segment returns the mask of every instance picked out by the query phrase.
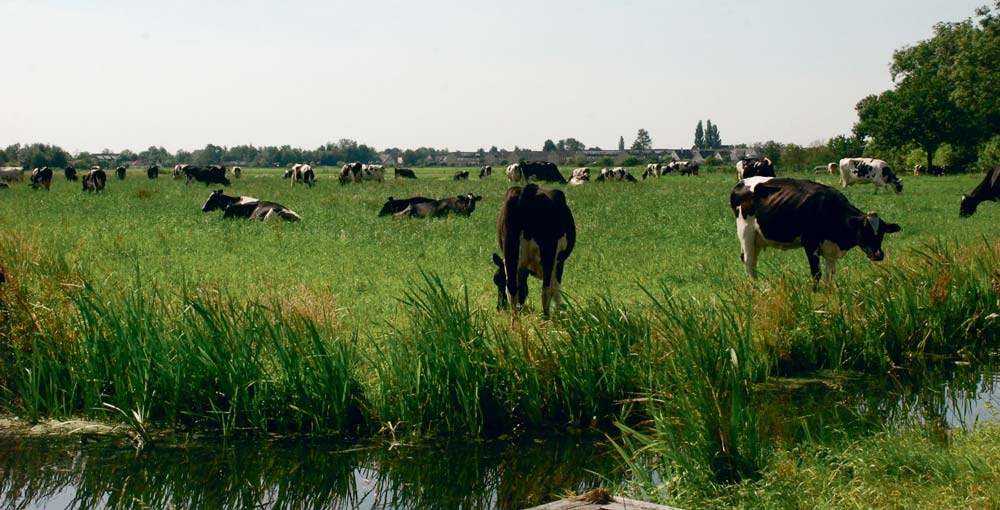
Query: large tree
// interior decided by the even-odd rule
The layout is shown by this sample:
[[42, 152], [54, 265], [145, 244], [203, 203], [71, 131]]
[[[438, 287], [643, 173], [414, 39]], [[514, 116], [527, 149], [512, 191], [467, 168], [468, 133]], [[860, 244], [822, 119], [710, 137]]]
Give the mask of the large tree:
[[705, 148], [705, 135], [704, 131], [703, 122], [699, 120], [695, 130], [694, 139], [694, 146], [697, 148]]
[[718, 129], [718, 126], [712, 123], [711, 120], [707, 120], [704, 135], [704, 144], [706, 148], [718, 148], [722, 146], [721, 136]]
[[543, 152], [553, 152], [557, 151], [557, 148], [555, 144], [551, 139], [547, 139], [544, 143], [542, 149]]
[[631, 150], [642, 152], [652, 150], [652, 142], [648, 131], [643, 128], [640, 128], [637, 133], [636, 138], [631, 147]]

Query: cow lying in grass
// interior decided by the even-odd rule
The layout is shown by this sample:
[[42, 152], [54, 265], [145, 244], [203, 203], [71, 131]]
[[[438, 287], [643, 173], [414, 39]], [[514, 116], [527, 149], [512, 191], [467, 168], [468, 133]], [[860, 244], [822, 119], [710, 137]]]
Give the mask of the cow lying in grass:
[[223, 218], [246, 218], [264, 221], [270, 218], [277, 218], [289, 221], [297, 221], [303, 218], [287, 207], [273, 202], [263, 201], [253, 197], [241, 196], [237, 197], [224, 195], [222, 188], [212, 193], [202, 208], [203, 212], [218, 210], [224, 210]]
[[395, 199], [390, 196], [379, 213], [378, 216], [384, 216], [401, 212], [409, 207], [409, 206], [422, 203], [433, 202], [436, 200], [424, 197], [414, 197], [406, 199]]
[[469, 216], [475, 209], [476, 202], [482, 200], [482, 196], [477, 196], [470, 193], [469, 194], [426, 202], [412, 203], [398, 213], [394, 214], [395, 218], [414, 217], [444, 217], [452, 213], [460, 215]]

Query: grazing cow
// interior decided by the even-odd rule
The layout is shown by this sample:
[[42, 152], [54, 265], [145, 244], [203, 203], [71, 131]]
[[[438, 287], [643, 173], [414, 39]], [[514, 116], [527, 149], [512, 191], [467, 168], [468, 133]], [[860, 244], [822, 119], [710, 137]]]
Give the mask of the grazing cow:
[[480, 179], [486, 178], [491, 176], [492, 174], [492, 166], [488, 165], [482, 167], [479, 176]]
[[280, 204], [260, 200], [253, 197], [242, 196], [238, 197], [224, 195], [222, 188], [212, 193], [202, 208], [203, 212], [207, 212], [215, 210], [224, 210], [223, 218], [246, 218], [264, 221], [270, 218], [276, 218], [291, 221], [297, 221], [303, 218], [290, 209]]
[[153, 164], [147, 167], [147, 179], [157, 179], [159, 174], [159, 165]]
[[572, 176], [569, 182], [569, 185], [581, 185], [590, 181], [590, 169], [586, 167], [582, 168], [578, 168], [573, 170]]
[[190, 185], [192, 181], [202, 182], [207, 186], [214, 183], [221, 184], [228, 187], [231, 183], [224, 175], [225, 171], [224, 168], [214, 165], [207, 168], [203, 168], [195, 166], [186, 165], [183, 169], [186, 179], [186, 185]]
[[663, 165], [656, 163], [649, 163], [641, 177], [645, 180], [648, 177], [657, 177], [661, 176], [665, 172], [661, 172], [669, 165]]
[[773, 164], [770, 159], [766, 158], [742, 158], [736, 163], [737, 180], [741, 180], [752, 177], [776, 177]]
[[35, 168], [32, 172], [30, 179], [32, 189], [37, 189], [43, 186], [46, 191], [49, 191], [53, 175], [52, 171], [49, 167], [45, 166], [40, 168]]
[[64, 175], [67, 181], [78, 181], [77, 173], [76, 169], [72, 166], [68, 166], [64, 168]]
[[342, 168], [339, 178], [340, 185], [344, 185], [350, 182], [359, 183], [366, 180], [376, 180], [380, 183], [384, 181], [384, 167], [381, 165], [369, 165], [356, 162], [345, 164]]
[[963, 195], [960, 204], [960, 217], [968, 217], [975, 213], [979, 204], [984, 201], [997, 201], [1000, 196], [1000, 167], [992, 167], [986, 174], [981, 182], [971, 193]]
[[184, 174], [184, 170], [190, 165], [184, 164], [176, 164], [173, 168], [172, 178], [176, 179], [180, 179]]
[[290, 178], [292, 187], [298, 182], [304, 183], [311, 188], [315, 185], [315, 176], [312, 167], [307, 164], [294, 164], [290, 170], [291, 173]]
[[523, 181], [528, 182], [532, 177], [536, 180], [550, 182], [567, 183], [566, 179], [562, 176], [555, 164], [549, 162], [539, 161], [528, 161], [514, 164], [508, 167], [507, 172], [508, 177], [513, 181]]
[[425, 202], [412, 203], [403, 210], [398, 213], [394, 214], [394, 218], [415, 217], [425, 218], [432, 217], [444, 217], [452, 213], [469, 217], [475, 209], [476, 202], [482, 200], [482, 196], [470, 194]]
[[884, 234], [900, 231], [900, 226], [881, 220], [875, 212], [864, 213], [850, 204], [842, 193], [826, 185], [807, 180], [754, 177], [739, 181], [730, 195], [730, 204], [736, 219], [737, 234], [741, 244], [741, 255], [747, 274], [755, 279], [758, 254], [768, 245], [786, 249], [802, 247], [806, 252], [812, 277], [818, 285], [821, 274], [819, 263], [820, 256], [824, 258], [827, 284], [831, 284], [837, 260], [855, 246], [859, 246], [872, 261], [881, 261], [884, 257], [881, 245]]
[[679, 163], [680, 171], [680, 175], [691, 175], [698, 176], [700, 169], [700, 164], [696, 162], [689, 161]]
[[613, 168], [603, 168], [596, 180], [599, 182], [612, 181], [617, 181], [638, 182], [629, 172], [628, 170], [622, 167], [617, 167]]
[[529, 274], [541, 279], [543, 283], [542, 298], [543, 314], [548, 316], [552, 301], [557, 311], [561, 302], [560, 288], [565, 262], [574, 248], [576, 240], [576, 229], [573, 216], [566, 202], [565, 195], [561, 190], [545, 190], [532, 183], [523, 187], [514, 186], [508, 190], [498, 216], [498, 240], [502, 257], [493, 253], [493, 261], [497, 268], [493, 278], [498, 290], [498, 309], [509, 303], [514, 303], [517, 311], [522, 308], [528, 294], [527, 279]]
[[913, 176], [919, 176], [924, 174], [928, 174], [936, 176], [941, 176], [946, 174], [945, 169], [939, 166], [935, 165], [931, 165], [928, 170], [923, 164], [918, 164], [914, 166]]
[[456, 180], [468, 180], [470, 173], [469, 171], [459, 171], [454, 174], [453, 179]]
[[82, 181], [82, 187], [83, 191], [99, 192], [105, 189], [107, 178], [105, 171], [98, 166], [94, 166], [88, 173], [83, 176]]
[[885, 161], [871, 158], [844, 158], [839, 161], [841, 187], [846, 187], [858, 182], [872, 182], [876, 193], [880, 187], [884, 190], [891, 184], [897, 194], [903, 192], [903, 186], [900, 178], [895, 176]]
[[434, 202], [434, 199], [423, 197], [414, 197], [406, 199], [401, 199], [397, 200], [390, 196], [378, 214], [378, 216], [384, 216], [401, 212], [411, 205], [430, 202]]
[[397, 179], [401, 178], [412, 179], [416, 179], [416, 176], [413, 170], [409, 169], [401, 168], [394, 168], [394, 178]]
[[5, 181], [7, 182], [16, 181], [20, 182], [23, 181], [24, 171], [23, 167], [0, 167], [0, 181]]
[[233, 174], [236, 179], [237, 179], [241, 178], [241, 174], [242, 170], [240, 166], [234, 166], [232, 169]]
[[115, 172], [116, 176], [119, 180], [124, 180], [126, 176], [126, 169], [124, 166], [120, 166], [118, 167], [117, 167]]

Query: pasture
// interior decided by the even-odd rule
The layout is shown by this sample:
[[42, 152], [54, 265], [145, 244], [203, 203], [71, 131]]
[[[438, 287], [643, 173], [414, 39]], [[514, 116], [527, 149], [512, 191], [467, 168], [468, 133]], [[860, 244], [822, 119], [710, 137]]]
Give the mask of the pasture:
[[[478, 180], [476, 168], [467, 182], [450, 179], [456, 168], [416, 169], [418, 178], [339, 186], [335, 168], [318, 168], [316, 188], [292, 187], [278, 169], [248, 169], [226, 189], [227, 194], [247, 195], [284, 204], [305, 218], [297, 224], [223, 220], [220, 212], [202, 213], [200, 208], [216, 185], [190, 184], [166, 176], [149, 181], [142, 170], [132, 168], [124, 181], [112, 180], [102, 194], [89, 194], [57, 175], [48, 194], [17, 183], [0, 194], [6, 213], [0, 216], [0, 263], [25, 286], [43, 285], [42, 273], [52, 275], [71, 286], [79, 275], [110, 290], [135, 286], [171, 291], [183, 289], [222, 293], [238, 299], [285, 302], [306, 315], [323, 316], [352, 327], [381, 329], [402, 317], [399, 298], [427, 272], [439, 276], [447, 290], [467, 292], [474, 308], [491, 309], [496, 301], [491, 254], [496, 251], [496, 216], [508, 183], [500, 168], [490, 179]], [[681, 295], [711, 301], [747, 288], [728, 197], [734, 183], [733, 170], [726, 167], [694, 177], [673, 175], [632, 183], [596, 183], [564, 188], [578, 226], [578, 245], [568, 261], [562, 290], [571, 302], [608, 298], [628, 305], [648, 302], [641, 288], [663, 287]], [[904, 177], [904, 194], [874, 193], [871, 185], [855, 185], [844, 191], [854, 205], [902, 225], [902, 232], [887, 237], [884, 246], [887, 256], [882, 264], [871, 263], [856, 249], [839, 263], [836, 281], [841, 287], [874, 277], [903, 258], [915, 256], [931, 243], [980, 244], [995, 231], [995, 205], [987, 202], [973, 218], [958, 218], [958, 198], [977, 184], [979, 174], [950, 177]], [[376, 216], [387, 197], [403, 198], [417, 195], [440, 198], [470, 192], [484, 196], [471, 217], [419, 220]], [[808, 267], [802, 250], [767, 250], [761, 255], [759, 287], [766, 288], [777, 276], [787, 277], [809, 289]], [[540, 280], [530, 279], [528, 305], [533, 312], [540, 308]], [[779, 168], [779, 175], [812, 178], [839, 188], [835, 175], [789, 174]]]

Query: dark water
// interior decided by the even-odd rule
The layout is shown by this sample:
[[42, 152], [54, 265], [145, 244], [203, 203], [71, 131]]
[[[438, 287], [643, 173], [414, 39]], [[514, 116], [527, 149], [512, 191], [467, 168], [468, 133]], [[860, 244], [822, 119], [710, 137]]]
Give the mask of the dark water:
[[[43, 438], [0, 438], [0, 509], [83, 509], [87, 508], [172, 509], [272, 508], [284, 509], [521, 509], [548, 502], [566, 493], [613, 485], [623, 477], [617, 456], [605, 441], [566, 438], [512, 442], [463, 442], [392, 447], [386, 442], [341, 443], [315, 440], [193, 441], [183, 444], [158, 445], [137, 453], [125, 439], [104, 439], [89, 441]], [[913, 425], [946, 435], [951, 429], [969, 429], [981, 423], [1000, 421], [1000, 372], [996, 355], [971, 364], [945, 362], [894, 371], [879, 377], [827, 374], [808, 379], [792, 379], [765, 385], [755, 398], [760, 430], [767, 439], [793, 441], [822, 434], [824, 430], [858, 431]]]

